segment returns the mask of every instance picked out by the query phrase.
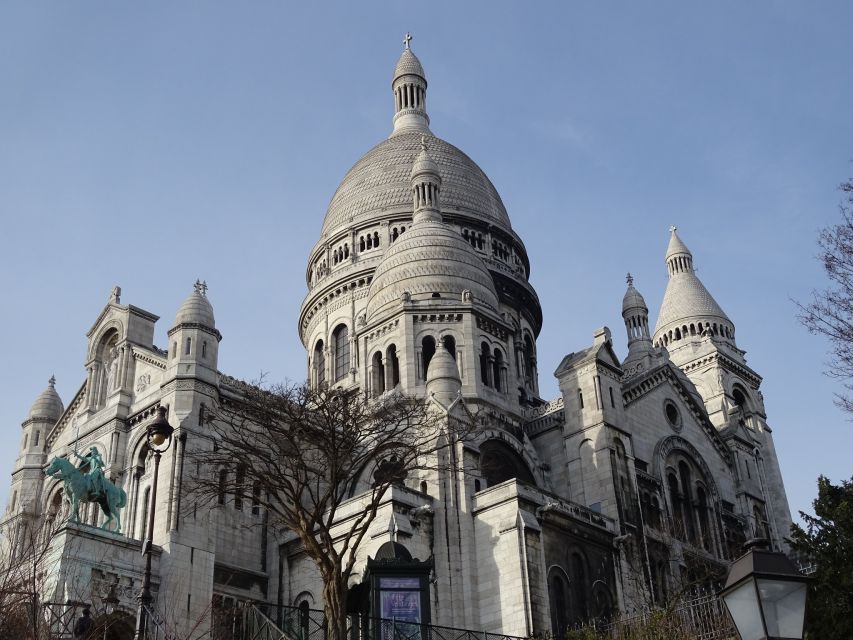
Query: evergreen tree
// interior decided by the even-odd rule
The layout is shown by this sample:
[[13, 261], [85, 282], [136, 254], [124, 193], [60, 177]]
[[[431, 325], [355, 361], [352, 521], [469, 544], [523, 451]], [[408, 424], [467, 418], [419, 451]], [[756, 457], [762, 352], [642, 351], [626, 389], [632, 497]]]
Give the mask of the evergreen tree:
[[853, 479], [834, 486], [825, 476], [818, 478], [818, 496], [813, 503], [815, 516], [799, 512], [806, 528], [796, 524], [792, 525], [791, 548], [816, 567], [809, 588], [806, 625], [807, 638], [825, 640], [850, 640], [853, 636]]

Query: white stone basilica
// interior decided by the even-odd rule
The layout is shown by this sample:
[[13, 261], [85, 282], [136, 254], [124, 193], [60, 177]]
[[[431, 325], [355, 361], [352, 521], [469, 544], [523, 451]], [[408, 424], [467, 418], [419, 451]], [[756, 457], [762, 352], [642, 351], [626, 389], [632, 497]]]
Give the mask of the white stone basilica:
[[[351, 168], [333, 196], [307, 263], [307, 295], [297, 321], [311, 383], [355, 387], [376, 396], [394, 389], [432, 401], [458, 396], [490, 417], [488, 428], [459, 451], [468, 474], [420, 476], [394, 488], [362, 547], [360, 572], [352, 586], [351, 611], [380, 617], [384, 612], [368, 564], [404, 565], [413, 558], [431, 564], [417, 615], [423, 622], [525, 637], [661, 601], [687, 584], [709, 582], [709, 569], [724, 569], [747, 538], [766, 537], [779, 549], [790, 526], [789, 510], [757, 374], [736, 344], [735, 325], [695, 275], [691, 252], [672, 228], [665, 259], [669, 280], [653, 331], [646, 302], [630, 279], [621, 305], [629, 352], [620, 359], [606, 327], [593, 331], [591, 344], [565, 356], [556, 369], [561, 396], [551, 400], [539, 398], [537, 339], [544, 317], [530, 280], [530, 260], [495, 187], [469, 156], [433, 134], [426, 106], [427, 76], [407, 42], [393, 74], [394, 130]], [[120, 610], [133, 617], [142, 570], [141, 541], [150, 514], [151, 461], [144, 434], [158, 407], [167, 406], [176, 437], [160, 466], [154, 533], [155, 608], [176, 631], [209, 628], [211, 603], [247, 601], [322, 608], [319, 578], [297, 542], [269, 531], [262, 512], [248, 497], [191, 513], [182, 499], [189, 474], [185, 453], [205, 437], [204, 411], [235, 392], [236, 381], [218, 371], [219, 329], [204, 285], [198, 284], [172, 321], [164, 350], [154, 344], [156, 315], [121, 301], [117, 288], [87, 334], [86, 378], [65, 406], [51, 383], [26, 415], [3, 526], [12, 538], [38, 522], [63, 516], [62, 484], [42, 471], [50, 459], [95, 447], [105, 462], [105, 475], [128, 493], [121, 534], [99, 530], [103, 517], [94, 507], [82, 514], [86, 524], [62, 526], [51, 542], [52, 569], [44, 584], [44, 600], [98, 602], [108, 585], [119, 585]]]

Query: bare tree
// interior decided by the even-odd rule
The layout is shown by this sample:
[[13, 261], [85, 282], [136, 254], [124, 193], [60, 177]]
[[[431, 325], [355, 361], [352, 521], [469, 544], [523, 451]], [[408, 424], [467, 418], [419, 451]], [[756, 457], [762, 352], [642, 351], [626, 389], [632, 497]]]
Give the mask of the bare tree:
[[[820, 249], [819, 256], [831, 285], [824, 290], [813, 290], [811, 303], [805, 305], [795, 301], [800, 310], [799, 319], [811, 333], [825, 336], [830, 340], [833, 350], [827, 374], [840, 380], [848, 391], [853, 391], [853, 208], [853, 178], [841, 184], [839, 188], [845, 196], [843, 202], [839, 205], [842, 221], [822, 230], [818, 242]], [[846, 411], [853, 412], [853, 399], [847, 394], [837, 394], [837, 404]]]
[[[324, 608], [331, 638], [346, 639], [346, 592], [360, 546], [389, 488], [416, 472], [453, 467], [455, 445], [471, 431], [472, 417], [463, 410], [461, 419], [453, 419], [427, 401], [389, 392], [373, 400], [358, 392], [324, 388], [313, 389], [305, 385], [244, 385], [237, 395], [219, 403], [208, 418], [213, 439], [210, 448], [191, 453], [201, 470], [191, 481], [190, 494], [211, 504], [229, 493], [236, 500], [249, 499], [267, 512], [270, 525], [296, 533], [307, 555], [316, 564], [322, 580]], [[358, 500], [359, 508], [344, 519], [338, 517], [341, 505], [352, 498]]]

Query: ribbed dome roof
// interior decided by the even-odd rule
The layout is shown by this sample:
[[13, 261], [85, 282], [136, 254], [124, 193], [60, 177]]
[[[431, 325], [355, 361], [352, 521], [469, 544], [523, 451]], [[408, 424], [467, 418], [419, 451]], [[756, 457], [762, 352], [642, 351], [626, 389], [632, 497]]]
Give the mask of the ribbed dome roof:
[[691, 318], [718, 318], [732, 324], [726, 314], [694, 273], [681, 273], [671, 276], [667, 286], [655, 328], [655, 333], [670, 324], [679, 322]]
[[643, 297], [633, 285], [633, 278], [628, 274], [628, 287], [623, 298], [622, 309], [623, 313], [630, 309], [644, 309], [648, 312], [648, 308]]
[[403, 75], [416, 75], [426, 80], [425, 72], [419, 60], [411, 50], [407, 48], [403, 52], [396, 65], [392, 81]]
[[62, 401], [55, 389], [55, 378], [51, 377], [49, 381], [49, 386], [36, 399], [29, 410], [28, 419], [48, 419], [54, 422], [59, 419], [64, 411], [64, 406]]
[[[419, 131], [396, 134], [372, 148], [346, 174], [332, 198], [323, 223], [322, 232], [324, 236], [349, 227], [362, 224], [394, 212], [411, 212], [412, 204], [410, 174], [413, 163], [420, 152], [422, 135]], [[497, 191], [483, 171], [466, 155], [456, 147], [436, 137], [427, 136], [430, 156], [438, 167], [442, 180], [442, 210], [449, 213], [459, 211], [511, 231], [509, 217]]]
[[197, 281], [194, 286], [194, 290], [190, 295], [182, 304], [178, 311], [175, 319], [174, 326], [182, 324], [197, 324], [214, 329], [215, 325], [213, 308], [206, 296], [207, 285]]
[[498, 309], [498, 298], [492, 277], [483, 261], [469, 244], [458, 233], [442, 222], [436, 221], [423, 221], [415, 224], [389, 248], [376, 270], [369, 290], [366, 308], [368, 320], [384, 308], [398, 303], [404, 293], [408, 292], [414, 300], [429, 299], [439, 297], [461, 302], [463, 291], [468, 290], [479, 303]]

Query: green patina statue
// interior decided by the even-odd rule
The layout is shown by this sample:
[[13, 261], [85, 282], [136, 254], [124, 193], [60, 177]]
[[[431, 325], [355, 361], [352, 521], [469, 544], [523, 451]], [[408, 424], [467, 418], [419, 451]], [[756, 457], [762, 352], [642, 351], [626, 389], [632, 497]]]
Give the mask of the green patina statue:
[[106, 479], [103, 472], [104, 462], [96, 447], [91, 447], [88, 453], [81, 455], [76, 452], [72, 452], [82, 463], [82, 468], [88, 465], [89, 469], [85, 473], [66, 458], [56, 457], [49, 464], [45, 472], [49, 476], [61, 479], [64, 483], [64, 492], [71, 505], [71, 511], [68, 522], [79, 523], [79, 507], [81, 502], [98, 503], [107, 518], [100, 528], [110, 531], [110, 525], [115, 523], [113, 530], [117, 533], [121, 533], [120, 509], [126, 505], [127, 497], [125, 491]]

